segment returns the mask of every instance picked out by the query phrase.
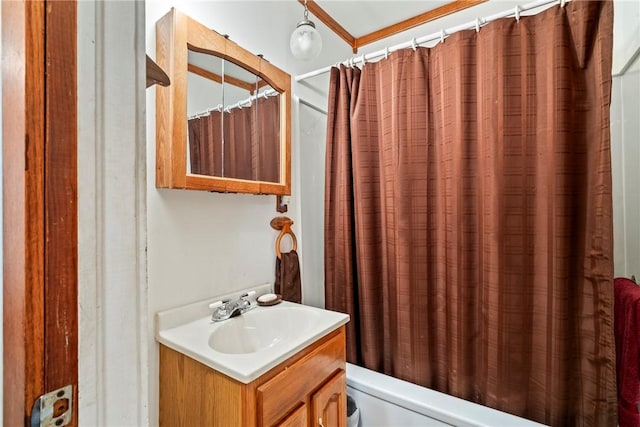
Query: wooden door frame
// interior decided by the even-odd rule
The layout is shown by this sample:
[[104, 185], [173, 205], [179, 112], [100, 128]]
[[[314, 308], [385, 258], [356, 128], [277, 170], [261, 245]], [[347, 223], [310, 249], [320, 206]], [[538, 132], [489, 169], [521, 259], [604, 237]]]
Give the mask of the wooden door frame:
[[70, 384], [74, 387], [72, 426], [78, 423], [78, 394], [77, 231], [77, 41], [77, 1], [36, 1], [4, 2], [2, 6], [3, 198], [3, 251], [4, 293], [3, 323], [4, 339], [4, 425], [27, 425], [33, 404], [39, 395]]

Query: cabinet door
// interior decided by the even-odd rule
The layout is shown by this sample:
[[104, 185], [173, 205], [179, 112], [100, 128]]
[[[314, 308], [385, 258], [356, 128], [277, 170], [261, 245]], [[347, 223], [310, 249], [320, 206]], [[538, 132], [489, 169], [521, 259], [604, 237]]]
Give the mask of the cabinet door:
[[304, 405], [302, 405], [297, 409], [283, 421], [276, 426], [278, 427], [307, 427], [307, 407]]
[[320, 389], [313, 395], [311, 400], [312, 426], [323, 427], [347, 427], [346, 390], [346, 379], [344, 371], [340, 371]]

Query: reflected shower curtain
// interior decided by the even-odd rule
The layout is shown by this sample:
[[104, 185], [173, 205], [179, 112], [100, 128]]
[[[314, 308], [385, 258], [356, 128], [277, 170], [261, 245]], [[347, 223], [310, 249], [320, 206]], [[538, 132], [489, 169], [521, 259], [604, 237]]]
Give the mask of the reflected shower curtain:
[[223, 151], [222, 135], [220, 128], [222, 113], [213, 111], [208, 114], [209, 115], [188, 119], [190, 173], [197, 174], [215, 176], [222, 176], [222, 167]]
[[612, 47], [612, 2], [574, 2], [532, 16], [499, 20], [479, 29], [454, 34], [433, 48], [397, 51], [379, 62], [366, 64], [362, 70], [339, 68], [331, 71], [328, 124], [325, 214], [326, 308], [349, 313], [347, 355], [351, 362], [478, 403], [551, 425], [616, 426], [615, 360], [613, 339], [612, 256], [612, 215], [609, 125]]
[[[236, 108], [223, 112], [211, 111], [206, 115], [188, 119], [190, 172], [194, 174], [273, 182], [280, 182], [280, 101], [279, 96], [255, 99], [250, 107]], [[224, 140], [221, 130], [224, 115]]]

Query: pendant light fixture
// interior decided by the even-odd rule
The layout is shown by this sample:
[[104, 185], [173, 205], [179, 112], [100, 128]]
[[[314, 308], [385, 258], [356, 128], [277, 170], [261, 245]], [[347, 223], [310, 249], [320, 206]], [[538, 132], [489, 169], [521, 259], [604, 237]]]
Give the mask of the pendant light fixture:
[[308, 15], [307, 0], [304, 0], [304, 19], [298, 23], [290, 38], [290, 48], [292, 53], [295, 58], [307, 61], [312, 59], [318, 56], [322, 48], [322, 40], [319, 32], [315, 29], [315, 25], [312, 21], [308, 19]]

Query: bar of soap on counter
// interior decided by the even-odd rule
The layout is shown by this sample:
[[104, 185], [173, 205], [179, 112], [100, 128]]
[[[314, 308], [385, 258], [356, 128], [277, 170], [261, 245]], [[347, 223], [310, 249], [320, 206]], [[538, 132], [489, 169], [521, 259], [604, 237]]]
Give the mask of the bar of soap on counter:
[[281, 302], [282, 300], [280, 295], [271, 293], [267, 294], [260, 295], [256, 300], [259, 306], [268, 306], [277, 304]]
[[262, 295], [257, 298], [257, 301], [261, 303], [268, 303], [277, 300], [278, 296], [275, 294], [271, 293], [267, 293]]

